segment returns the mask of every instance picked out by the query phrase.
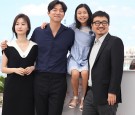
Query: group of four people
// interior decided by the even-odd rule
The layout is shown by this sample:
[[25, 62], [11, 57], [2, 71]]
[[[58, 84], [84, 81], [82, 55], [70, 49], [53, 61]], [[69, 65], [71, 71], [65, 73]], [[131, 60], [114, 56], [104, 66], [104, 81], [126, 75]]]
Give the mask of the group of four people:
[[[12, 28], [13, 32], [17, 39], [7, 43], [2, 41], [1, 46], [3, 50], [2, 61], [2, 72], [7, 73], [7, 77], [5, 80], [3, 103], [2, 115], [7, 115], [11, 114], [16, 115], [34, 115], [36, 111], [36, 115], [61, 115], [66, 94], [67, 88], [67, 83], [66, 79], [67, 73], [71, 74], [71, 81], [73, 89], [73, 97], [69, 103], [69, 108], [75, 108], [79, 104], [78, 91], [78, 85], [79, 77], [82, 76], [82, 87], [83, 91], [79, 108], [82, 112], [83, 115], [116, 115], [118, 104], [121, 100], [121, 82], [123, 70], [124, 52], [124, 47], [121, 39], [115, 36], [109, 35], [109, 28], [110, 20], [109, 16], [106, 12], [102, 11], [96, 11], [93, 15], [89, 7], [85, 4], [81, 4], [76, 8], [75, 13], [75, 22], [69, 27], [64, 26], [61, 22], [65, 14], [67, 7], [64, 2], [55, 0], [50, 2], [48, 6], [48, 14], [50, 18], [50, 22], [44, 27], [46, 28], [37, 27], [34, 31], [29, 41], [26, 36], [29, 34], [31, 28], [30, 23], [28, 16], [24, 14], [20, 14], [15, 17]], [[68, 51], [70, 54], [67, 59]]]

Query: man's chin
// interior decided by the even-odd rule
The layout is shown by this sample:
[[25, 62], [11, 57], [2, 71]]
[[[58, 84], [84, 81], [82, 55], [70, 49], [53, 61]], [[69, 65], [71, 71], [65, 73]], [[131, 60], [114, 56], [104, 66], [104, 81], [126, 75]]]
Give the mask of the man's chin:
[[104, 35], [104, 33], [100, 33], [97, 35], [102, 36]]

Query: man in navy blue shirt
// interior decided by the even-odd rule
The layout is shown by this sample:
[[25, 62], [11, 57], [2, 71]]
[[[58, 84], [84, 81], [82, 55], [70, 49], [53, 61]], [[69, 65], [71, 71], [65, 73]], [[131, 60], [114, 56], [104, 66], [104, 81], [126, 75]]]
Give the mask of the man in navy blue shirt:
[[67, 7], [63, 2], [54, 0], [48, 6], [48, 14], [50, 18], [50, 22], [46, 27], [45, 29], [41, 29], [40, 27], [37, 27], [34, 31], [32, 35], [31, 40], [37, 43], [38, 45], [38, 57], [36, 63], [35, 85], [34, 84], [35, 92], [35, 102], [37, 115], [61, 115], [62, 113], [64, 101], [66, 94], [67, 84], [66, 80], [67, 66], [67, 54], [73, 44], [74, 40], [74, 31], [69, 28], [61, 24], [61, 21], [63, 18], [67, 9]]
[[[53, 0], [48, 6], [48, 14], [50, 18], [50, 22], [46, 27], [45, 29], [41, 29], [40, 27], [37, 27], [34, 31], [32, 35], [31, 40], [37, 43], [38, 45], [38, 55], [36, 63], [35, 79], [34, 84], [35, 94], [35, 98], [36, 114], [39, 115], [60, 115], [62, 114], [63, 106], [66, 94], [67, 88], [66, 76], [67, 70], [67, 54], [73, 44], [74, 40], [74, 31], [67, 27], [66, 27], [60, 23], [63, 18], [67, 9], [67, 7], [64, 2], [59, 1], [57, 0]], [[7, 44], [3, 42], [2, 50], [4, 48], [4, 44]]]

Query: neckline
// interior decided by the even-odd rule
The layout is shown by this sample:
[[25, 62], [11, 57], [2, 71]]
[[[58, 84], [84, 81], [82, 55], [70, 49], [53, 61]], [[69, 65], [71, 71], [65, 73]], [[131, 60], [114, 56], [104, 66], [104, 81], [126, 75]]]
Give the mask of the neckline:
[[29, 44], [25, 51], [23, 52], [18, 45], [14, 39], [13, 41], [9, 42], [8, 41], [8, 46], [14, 47], [19, 54], [22, 58], [26, 58], [28, 55], [31, 49], [35, 44], [36, 46], [36, 43], [35, 43], [30, 40], [29, 39]]
[[30, 45], [30, 41], [28, 39], [28, 45], [26, 49], [25, 50], [24, 52], [19, 46], [17, 42], [17, 41], [16, 39], [15, 43], [18, 49], [19, 50], [23, 53], [27, 52], [28, 48], [29, 50]]

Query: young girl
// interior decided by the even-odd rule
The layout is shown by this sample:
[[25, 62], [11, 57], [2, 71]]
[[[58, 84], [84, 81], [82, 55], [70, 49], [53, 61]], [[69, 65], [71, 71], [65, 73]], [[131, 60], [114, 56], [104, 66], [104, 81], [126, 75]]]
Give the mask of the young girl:
[[73, 98], [70, 100], [69, 104], [69, 108], [74, 108], [78, 105], [79, 101], [78, 94], [79, 83], [79, 79], [80, 75], [82, 78], [82, 96], [80, 101], [80, 105], [79, 108], [81, 112], [83, 109], [83, 103], [84, 97], [86, 93], [88, 78], [88, 54], [90, 50], [91, 44], [94, 40], [94, 34], [91, 30], [91, 19], [92, 13], [88, 5], [84, 4], [79, 4], [81, 5], [78, 5], [75, 11], [75, 23], [70, 26], [74, 31], [75, 33], [75, 38], [74, 45], [72, 46], [70, 54], [68, 58], [69, 58], [68, 63], [68, 73], [71, 74], [71, 82], [73, 90]]
[[20, 14], [16, 16], [13, 23], [12, 30], [15, 35], [17, 39], [7, 43], [8, 47], [3, 50], [2, 61], [2, 72], [7, 74], [7, 78], [5, 79], [4, 90], [3, 104], [2, 111], [2, 115], [33, 115], [35, 114], [34, 97], [34, 92], [33, 85], [34, 75], [33, 71], [35, 67], [34, 66], [35, 61], [37, 56], [38, 50], [37, 44], [27, 39], [27, 35], [28, 35], [31, 29], [30, 21], [27, 15], [23, 14]]

